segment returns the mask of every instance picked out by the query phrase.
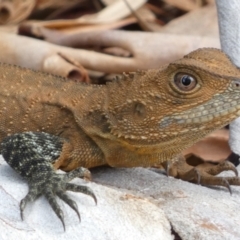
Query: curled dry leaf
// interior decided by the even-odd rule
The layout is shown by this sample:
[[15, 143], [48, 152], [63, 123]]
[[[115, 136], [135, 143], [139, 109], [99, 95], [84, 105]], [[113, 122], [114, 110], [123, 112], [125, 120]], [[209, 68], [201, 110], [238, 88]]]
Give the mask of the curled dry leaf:
[[4, 1], [0, 1], [0, 24], [4, 24], [15, 23], [19, 22], [25, 19], [30, 15], [36, 4], [36, 0], [26, 0], [22, 1], [16, 0], [2, 0]]
[[81, 65], [79, 61], [75, 60], [71, 53], [75, 50], [73, 49], [69, 52], [64, 48], [57, 48], [53, 45], [42, 41], [29, 38], [25, 37], [18, 36], [14, 34], [1, 33], [0, 44], [0, 52], [2, 53], [0, 56], [0, 61], [25, 67], [43, 71], [69, 78], [79, 81], [89, 82], [89, 78], [87, 72]]
[[72, 1], [66, 0], [60, 0], [62, 1], [56, 0], [38, 0], [37, 3], [37, 8], [41, 10], [41, 9], [50, 8], [58, 8], [65, 7], [69, 5], [78, 4], [76, 3], [87, 1], [85, 0], [70, 0]]
[[[92, 51], [61, 46], [38, 40], [7, 33], [1, 33], [0, 44], [0, 61], [18, 65], [34, 69], [42, 70], [43, 63], [46, 58], [57, 53], [61, 53], [70, 57], [82, 65], [85, 69], [98, 71], [106, 73], [121, 73], [125, 71], [134, 71], [137, 69], [142, 69], [157, 68], [163, 64], [177, 59], [181, 57], [185, 54], [195, 49], [202, 47], [219, 47], [219, 39], [193, 36], [186, 36], [145, 32], [134, 32], [114, 31], [102, 31], [77, 35], [72, 38], [64, 39], [54, 39], [58, 44], [65, 45], [67, 40], [68, 45], [74, 47], [78, 46], [113, 47], [120, 47], [130, 52], [133, 57], [118, 57]], [[178, 41], [175, 40], [177, 36]]]
[[[40, 22], [31, 22], [32, 26], [34, 23], [35, 25], [53, 29], [53, 28], [58, 29], [67, 28], [71, 28], [75, 26], [87, 24], [109, 24], [124, 18], [130, 15], [131, 11], [125, 3], [121, 0], [119, 0], [110, 5], [106, 7], [102, 10], [96, 13], [92, 14], [88, 14], [76, 19], [68, 20], [55, 20]], [[136, 0], [131, 2], [131, 7], [135, 10], [142, 6], [148, 0]], [[30, 24], [30, 22], [27, 23]]]
[[205, 0], [180, 0], [182, 1], [176, 0], [163, 0], [167, 3], [181, 9], [186, 11], [190, 11], [200, 7], [204, 5], [205, 4]]
[[193, 154], [199, 157], [204, 160], [219, 161], [225, 159], [230, 155], [231, 151], [229, 145], [228, 146], [229, 131], [225, 129], [221, 129], [214, 132], [207, 137], [197, 143], [191, 147], [184, 151], [184, 155]]
[[3, 0], [1, 1], [0, 2], [0, 24], [7, 24], [18, 23], [25, 19], [35, 10], [42, 10], [47, 8], [60, 10], [62, 9], [66, 9], [82, 4], [88, 0], [60, 0], [62, 1], [56, 0], [26, 0], [22, 1], [18, 0]]
[[120, 28], [137, 22], [136, 18], [132, 17], [129, 17], [124, 19], [109, 23], [101, 24], [81, 24], [75, 25], [75, 22], [72, 27], [68, 25], [70, 20], [62, 20], [62, 24], [63, 28], [59, 29], [59, 27], [57, 30], [43, 26], [40, 26], [40, 25], [30, 21], [26, 22], [23, 23], [19, 25], [19, 31], [18, 31], [21, 35], [32, 36], [33, 36], [47, 40], [51, 35], [55, 36], [59, 36], [61, 34], [73, 34], [81, 32], [90, 32], [94, 31], [107, 30]]
[[61, 53], [57, 53], [45, 58], [43, 64], [43, 71], [51, 73], [57, 75], [66, 77], [70, 79], [72, 79], [78, 82], [83, 82], [90, 83], [90, 80], [86, 69], [77, 62], [69, 57]]
[[216, 7], [214, 4], [210, 4], [206, 6], [198, 9], [197, 9], [186, 14], [173, 20], [164, 26], [160, 29], [160, 32], [185, 35], [190, 35], [214, 37], [219, 37], [218, 23], [217, 18], [217, 12]]
[[[133, 9], [131, 5], [128, 1], [129, 0], [123, 0], [131, 12], [133, 16], [137, 19], [138, 23], [141, 27], [143, 30], [148, 31], [158, 31], [160, 25], [154, 24], [154, 20], [156, 19], [155, 15], [149, 10], [145, 7], [146, 8], [142, 7], [137, 10]], [[151, 23], [147, 22], [149, 21], [150, 18]]]
[[[140, 69], [157, 68], [163, 64], [173, 61], [181, 57], [185, 54], [195, 49], [202, 47], [219, 47], [219, 39], [215, 38], [167, 34], [144, 32], [109, 31], [95, 31], [97, 32], [82, 33], [65, 36], [63, 35], [53, 39], [48, 39], [49, 41], [60, 45], [78, 48], [84, 48], [91, 47], [96, 48], [119, 47], [131, 53], [132, 58], [118, 58], [112, 59], [115, 66], [108, 62], [107, 68], [104, 69], [104, 72], [111, 73], [118, 73], [124, 71], [133, 71], [139, 68]], [[102, 64], [94, 61], [96, 66]], [[110, 56], [105, 55], [107, 60]], [[103, 71], [102, 66], [101, 69], [97, 70]]]

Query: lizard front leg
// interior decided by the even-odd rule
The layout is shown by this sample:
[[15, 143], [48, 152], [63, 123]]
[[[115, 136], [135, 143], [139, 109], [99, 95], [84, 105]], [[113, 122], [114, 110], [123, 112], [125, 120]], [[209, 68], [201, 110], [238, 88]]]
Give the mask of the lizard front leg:
[[[175, 177], [183, 180], [192, 182], [204, 185], [209, 185], [222, 186], [227, 187], [231, 194], [231, 190], [230, 185], [240, 185], [240, 179], [238, 176], [238, 171], [232, 163], [227, 160], [219, 163], [205, 162], [200, 158], [194, 155], [190, 155], [186, 156], [186, 158], [182, 155], [177, 155], [172, 161], [164, 162], [162, 165], [166, 171], [167, 175]], [[235, 175], [234, 177], [227, 177], [215, 176], [220, 173], [228, 170], [232, 171]]]
[[35, 200], [39, 195], [44, 195], [47, 199], [52, 208], [61, 221], [65, 231], [65, 226], [63, 213], [56, 200], [56, 196], [57, 196], [70, 206], [77, 214], [80, 221], [80, 216], [77, 205], [64, 191], [70, 191], [79, 192], [92, 196], [96, 204], [97, 202], [96, 197], [90, 188], [70, 183], [68, 182], [76, 177], [90, 177], [90, 172], [86, 169], [81, 167], [66, 174], [56, 174], [52, 164], [61, 157], [63, 151], [67, 152], [68, 142], [63, 138], [45, 133], [26, 132], [26, 133], [15, 134], [5, 138], [1, 144], [1, 152], [4, 158], [12, 168], [28, 181], [29, 187], [29, 193], [21, 200], [20, 207], [21, 216], [23, 220], [23, 211], [27, 203]]

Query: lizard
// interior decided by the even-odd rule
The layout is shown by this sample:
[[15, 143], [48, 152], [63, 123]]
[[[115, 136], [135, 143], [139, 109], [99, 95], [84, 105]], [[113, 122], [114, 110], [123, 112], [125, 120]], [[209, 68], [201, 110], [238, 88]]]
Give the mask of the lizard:
[[[158, 167], [163, 166], [168, 175], [206, 185], [226, 186], [230, 189], [230, 185], [240, 185], [240, 181], [235, 166], [227, 161], [217, 164], [204, 163], [197, 166], [190, 166], [180, 153], [216, 129], [221, 128], [240, 115], [240, 71], [221, 50], [212, 48], [202, 48], [194, 51], [180, 59], [155, 69], [124, 73], [122, 76], [105, 85], [95, 85], [72, 82], [60, 77], [28, 69], [2, 63], [0, 67], [0, 82], [1, 86], [0, 97], [0, 147], [1, 153], [10, 166], [28, 181], [29, 189], [28, 194], [20, 201], [20, 210], [22, 219], [24, 209], [29, 202], [34, 200], [40, 195], [44, 195], [65, 228], [63, 213], [56, 200], [57, 196], [68, 204], [77, 214], [80, 219], [77, 204], [64, 191], [70, 191], [81, 192], [90, 196], [97, 202], [96, 197], [91, 189], [86, 186], [68, 182], [75, 177], [90, 177], [89, 169], [97, 166], [108, 165], [115, 167]], [[237, 176], [231, 177], [220, 177], [215, 175], [226, 170], [232, 170]], [[65, 175], [56, 173], [55, 169], [61, 169], [67, 172]]]

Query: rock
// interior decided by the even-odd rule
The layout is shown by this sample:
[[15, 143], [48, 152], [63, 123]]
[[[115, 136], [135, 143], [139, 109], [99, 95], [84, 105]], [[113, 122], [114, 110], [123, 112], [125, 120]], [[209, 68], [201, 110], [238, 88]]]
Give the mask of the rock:
[[171, 229], [171, 225], [176, 234], [183, 240], [202, 239], [229, 239], [234, 240], [240, 239], [240, 232], [238, 226], [240, 219], [239, 211], [240, 201], [240, 186], [232, 186], [232, 195], [223, 187], [206, 187], [193, 184], [169, 177], [161, 172], [151, 169], [138, 168], [128, 169], [117, 169], [105, 167], [92, 170], [93, 182], [86, 182], [80, 179], [72, 180], [76, 183], [87, 185], [93, 189], [98, 199], [97, 207], [91, 198], [82, 194], [67, 192], [78, 205], [82, 220], [80, 224], [74, 211], [60, 200], [58, 201], [64, 213], [66, 228], [65, 233], [60, 221], [52, 210], [45, 198], [41, 197], [27, 206], [24, 212], [24, 221], [21, 220], [19, 210], [19, 202], [27, 194], [27, 183], [20, 177], [1, 159], [0, 172], [0, 180], [1, 184], [0, 193], [1, 198], [0, 205], [0, 225], [1, 239], [63, 239], [112, 240], [131, 239], [146, 240], [162, 239], [166, 240], [174, 239]]
[[172, 240], [171, 229], [170, 225], [163, 211], [157, 206], [146, 198], [138, 196], [134, 194], [114, 189], [91, 182], [86, 182], [80, 179], [73, 180], [75, 183], [87, 185], [93, 189], [98, 199], [98, 205], [96, 206], [91, 198], [82, 194], [72, 193], [68, 193], [78, 205], [81, 216], [81, 223], [79, 223], [77, 216], [73, 210], [66, 205], [60, 200], [58, 201], [64, 213], [66, 228], [65, 233], [61, 223], [44, 197], [37, 199], [34, 203], [27, 206], [24, 212], [24, 221], [20, 219], [19, 202], [26, 194], [28, 189], [26, 182], [11, 169], [1, 157], [0, 168], [0, 180], [1, 184], [0, 191], [0, 233], [1, 239], [45, 239], [59, 239], [109, 240], [142, 239], [161, 239]]
[[[99, 183], [130, 190], [141, 196], [148, 197], [162, 210], [163, 210], [173, 229], [180, 237], [183, 240], [196, 239], [201, 240], [212, 239], [216, 240], [225, 239], [240, 240], [240, 232], [238, 226], [240, 222], [240, 216], [239, 212], [240, 202], [240, 186], [232, 186], [232, 196], [227, 189], [222, 187], [205, 187], [169, 177], [167, 177], [163, 174], [154, 171], [150, 169], [139, 168], [131, 169], [118, 169], [104, 168], [93, 173], [94, 181]], [[230, 171], [223, 175], [234, 175]], [[238, 166], [238, 172], [240, 169]]]

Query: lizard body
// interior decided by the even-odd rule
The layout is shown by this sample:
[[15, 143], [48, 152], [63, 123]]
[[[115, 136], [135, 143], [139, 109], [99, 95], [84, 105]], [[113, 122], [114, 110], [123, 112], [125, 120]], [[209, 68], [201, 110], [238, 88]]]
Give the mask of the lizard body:
[[[197, 180], [201, 175], [201, 183], [206, 184], [229, 186], [229, 184], [240, 185], [239, 177], [225, 179], [212, 176], [224, 170], [235, 170], [233, 166], [226, 163], [219, 166], [214, 166], [194, 177], [195, 168], [184, 168], [185, 160], [178, 156], [182, 151], [214, 130], [227, 124], [240, 115], [240, 71], [223, 52], [216, 49], [199, 49], [172, 63], [155, 70], [139, 71], [135, 73], [124, 74], [122, 78], [101, 86], [76, 83], [54, 76], [5, 64], [0, 64], [0, 83], [2, 89], [0, 93], [0, 139], [3, 156], [15, 170], [30, 181], [34, 182], [38, 175], [37, 171], [31, 172], [28, 167], [23, 168], [19, 165], [34, 166], [34, 159], [42, 159], [40, 165], [51, 164], [66, 171], [71, 171], [80, 167], [90, 168], [107, 164], [114, 167], [132, 167], [141, 166], [146, 167], [163, 165], [169, 174], [187, 180]], [[81, 191], [95, 198], [90, 189], [85, 188], [80, 190], [75, 186], [62, 188], [60, 185], [59, 190], [44, 191], [52, 187], [44, 185], [47, 180], [43, 175], [42, 190], [36, 190], [35, 186], [30, 187], [29, 193], [20, 205], [22, 212], [27, 202], [36, 198], [37, 194], [44, 192], [55, 212], [64, 224], [62, 214], [54, 199], [54, 193], [64, 200], [77, 212], [76, 206], [62, 191], [71, 190]], [[29, 150], [24, 155], [23, 151], [31, 141], [37, 140], [40, 147], [37, 151]], [[58, 154], [54, 155], [43, 151], [48, 144], [43, 145], [45, 139], [51, 142], [52, 149]], [[56, 174], [51, 170], [47, 170], [55, 180]], [[23, 134], [29, 132], [41, 132], [36, 138], [33, 133]], [[61, 140], [56, 142], [55, 135]], [[29, 143], [24, 145], [24, 139]], [[15, 162], [22, 161], [20, 165]]]

